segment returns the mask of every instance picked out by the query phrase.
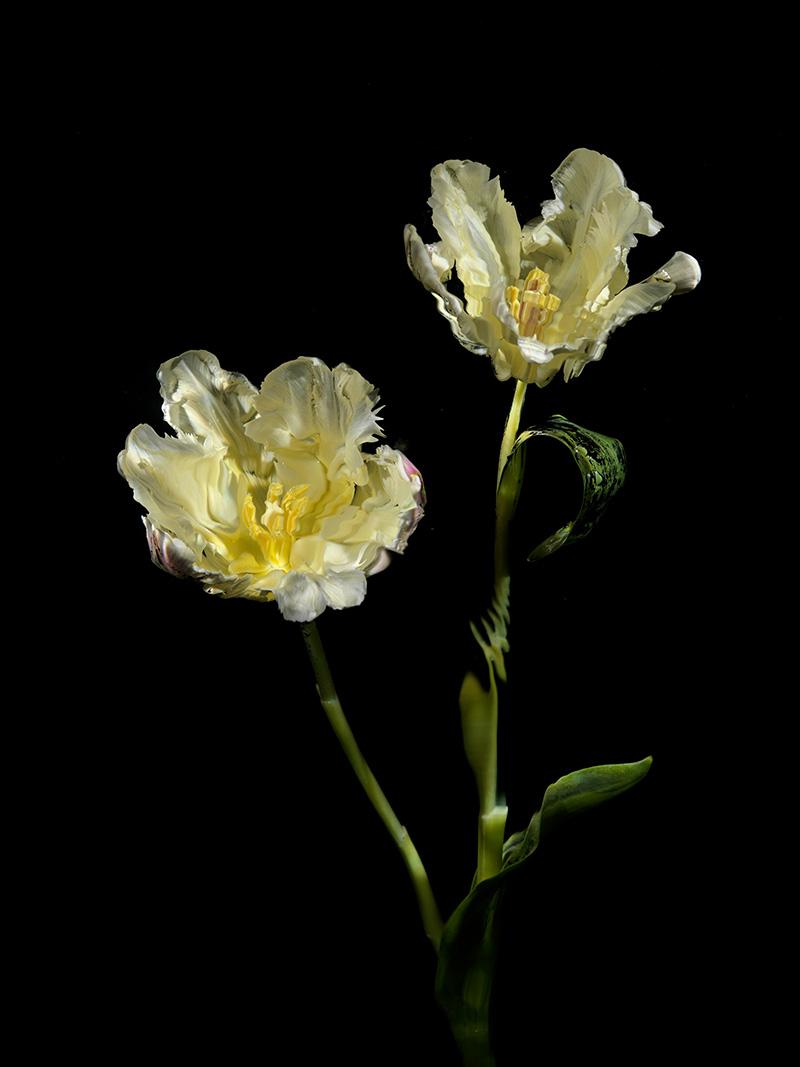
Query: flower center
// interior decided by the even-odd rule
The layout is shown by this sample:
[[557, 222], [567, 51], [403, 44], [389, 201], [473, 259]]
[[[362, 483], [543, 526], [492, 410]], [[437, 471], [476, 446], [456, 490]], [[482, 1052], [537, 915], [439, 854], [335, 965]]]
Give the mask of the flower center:
[[251, 494], [246, 497], [242, 513], [248, 531], [261, 548], [267, 561], [272, 566], [286, 572], [289, 568], [292, 548], [297, 536], [297, 527], [300, 520], [313, 506], [306, 495], [309, 485], [297, 485], [284, 492], [283, 484], [272, 482], [268, 487], [263, 515], [257, 519], [256, 505]]
[[542, 330], [550, 321], [561, 302], [560, 298], [550, 293], [549, 275], [539, 268], [535, 268], [527, 274], [522, 290], [515, 286], [509, 286], [506, 291], [506, 296], [511, 312], [518, 323], [520, 336], [540, 338]]

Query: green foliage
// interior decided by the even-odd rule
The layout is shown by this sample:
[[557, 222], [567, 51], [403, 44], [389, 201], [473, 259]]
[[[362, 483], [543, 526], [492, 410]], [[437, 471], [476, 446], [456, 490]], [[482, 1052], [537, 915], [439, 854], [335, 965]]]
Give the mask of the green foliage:
[[524, 431], [517, 438], [502, 475], [498, 492], [498, 515], [505, 514], [509, 518], [513, 515], [522, 485], [528, 448], [536, 438], [548, 437], [564, 445], [570, 452], [580, 472], [582, 480], [582, 501], [577, 516], [535, 547], [527, 556], [528, 560], [540, 560], [570, 542], [585, 537], [594, 527], [604, 512], [610, 500], [623, 484], [625, 473], [625, 457], [623, 447], [618, 440], [586, 429], [559, 415], [554, 415], [540, 425]]
[[510, 837], [504, 845], [502, 868], [498, 874], [477, 883], [446, 924], [442, 936], [436, 985], [437, 995], [450, 1020], [451, 1026], [469, 1064], [493, 1064], [489, 1035], [489, 1005], [498, 945], [498, 931], [503, 892], [511, 879], [518, 876], [549, 832], [568, 816], [598, 805], [632, 787], [647, 774], [653, 759], [648, 757], [635, 763], [594, 766], [570, 773], [549, 786], [545, 792], [540, 810], [536, 812], [525, 830]]

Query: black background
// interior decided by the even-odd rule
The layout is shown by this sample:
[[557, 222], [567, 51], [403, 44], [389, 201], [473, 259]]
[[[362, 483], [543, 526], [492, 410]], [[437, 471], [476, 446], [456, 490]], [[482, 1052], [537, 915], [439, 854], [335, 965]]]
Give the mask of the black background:
[[[502, 773], [513, 831], [526, 824], [548, 782], [580, 766], [655, 756], [651, 775], [634, 791], [565, 828], [509, 899], [495, 1010], [499, 1064], [528, 1064], [549, 1047], [571, 1064], [593, 1050], [626, 1063], [652, 1051], [679, 1054], [697, 1023], [694, 1048], [710, 1047], [721, 1032], [709, 1001], [741, 947], [728, 926], [730, 852], [743, 827], [718, 800], [719, 768], [738, 733], [729, 708], [750, 693], [741, 618], [752, 600], [754, 578], [740, 562], [752, 519], [755, 464], [742, 434], [756, 413], [744, 352], [730, 339], [750, 309], [731, 225], [781, 131], [749, 125], [745, 152], [731, 81], [690, 94], [664, 66], [647, 89], [560, 87], [557, 72], [507, 86], [490, 65], [475, 81], [413, 52], [398, 66], [346, 56], [308, 62], [298, 35], [260, 49], [246, 34], [117, 69], [114, 49], [72, 70], [52, 131], [60, 175], [53, 194], [52, 308], [88, 388], [81, 400], [98, 472], [80, 483], [81, 537], [94, 574], [66, 633], [66, 679], [80, 699], [68, 716], [47, 723], [47, 751], [58, 766], [49, 844], [56, 902], [50, 914], [54, 984], [66, 990], [63, 1028], [91, 1059], [145, 1061], [155, 1054], [225, 1063], [330, 1059], [356, 1064], [459, 1062], [432, 994], [434, 965], [396, 849], [363, 798], [318, 706], [298, 626], [284, 622], [274, 606], [211, 598], [151, 566], [136, 505], [114, 462], [128, 431], [141, 421], [163, 429], [155, 374], [161, 362], [189, 348], [205, 348], [254, 381], [297, 354], [350, 363], [380, 388], [387, 442], [403, 448], [424, 473], [430, 506], [404, 557], [371, 581], [364, 605], [319, 620], [342, 700], [365, 753], [424, 858], [445, 913], [468, 891], [474, 863], [475, 795], [461, 749], [456, 693], [473, 656], [467, 622], [485, 610], [490, 580], [494, 464], [513, 385], [495, 381], [490, 364], [460, 348], [403, 261], [402, 225], [412, 221], [430, 241], [429, 169], [446, 158], [472, 158], [490, 165], [524, 221], [551, 195], [549, 173], [580, 144], [611, 155], [665, 228], [630, 253], [632, 281], [648, 275], [680, 248], [697, 256], [705, 274], [698, 289], [615, 333], [602, 360], [576, 381], [529, 389], [522, 426], [557, 412], [624, 441], [629, 463], [626, 485], [591, 538], [540, 563], [514, 569], [509, 689], [503, 692]], [[580, 486], [567, 454], [543, 442], [530, 461], [519, 555], [574, 512]], [[54, 462], [69, 484], [75, 458], [66, 452]], [[701, 64], [701, 45], [679, 62]]]

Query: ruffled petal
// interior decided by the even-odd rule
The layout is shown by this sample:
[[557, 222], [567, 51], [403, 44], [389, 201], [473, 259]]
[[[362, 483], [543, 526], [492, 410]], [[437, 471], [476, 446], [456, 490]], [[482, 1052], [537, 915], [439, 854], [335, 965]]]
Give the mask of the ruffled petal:
[[373, 562], [367, 568], [364, 573], [369, 577], [380, 573], [388, 567], [392, 560], [392, 553], [386, 549], [381, 548], [378, 552]]
[[205, 588], [206, 592], [228, 597], [254, 596], [261, 598], [268, 596], [265, 592], [252, 590], [250, 577], [231, 575], [212, 569], [214, 561], [219, 562], [219, 557], [214, 558], [213, 549], [209, 554], [212, 558], [206, 562], [205, 555], [199, 561], [192, 549], [179, 539], [154, 526], [148, 518], [143, 516], [152, 562], [161, 569], [176, 577], [198, 580]]
[[[554, 199], [542, 204], [542, 215], [520, 230], [513, 208], [505, 199], [497, 179], [490, 180], [488, 167], [455, 159], [433, 168], [431, 206], [442, 241], [435, 245], [425, 245], [412, 225], [405, 230], [406, 253], [411, 270], [432, 294], [458, 341], [473, 352], [491, 357], [497, 378], [545, 385], [562, 369], [566, 380], [580, 374], [586, 363], [601, 359], [609, 332], [635, 314], [659, 307], [670, 294], [693, 288], [700, 276], [695, 260], [681, 253], [644, 283], [628, 288], [627, 252], [637, 244], [637, 235], [653, 236], [662, 228], [650, 209], [626, 183], [621, 170], [611, 158], [581, 147], [570, 154], [553, 174]], [[537, 327], [516, 320], [517, 300], [508, 301], [506, 285], [523, 287], [534, 267], [546, 273], [550, 296], [558, 298]], [[454, 261], [467, 296], [467, 308], [444, 287]]]
[[563, 347], [547, 346], [533, 338], [520, 338], [518, 343], [502, 341], [494, 357], [495, 372], [501, 380], [511, 377], [528, 384], [545, 385], [552, 379], [561, 367], [565, 357], [569, 355], [569, 351]]
[[455, 257], [457, 271], [467, 296], [467, 310], [471, 316], [493, 312], [499, 299], [504, 299], [505, 289], [519, 278], [521, 230], [515, 209], [505, 198], [498, 178], [491, 179], [488, 166], [468, 161], [450, 160], [435, 167], [431, 172], [432, 194], [429, 201], [433, 214], [433, 222], [445, 246]]
[[403, 454], [384, 445], [375, 455], [366, 457], [369, 475], [367, 483], [357, 489], [351, 504], [338, 508], [318, 522], [313, 533], [299, 538], [292, 547], [291, 567], [293, 571], [323, 575], [353, 571], [376, 573], [387, 565], [385, 550], [400, 553], [404, 551], [410, 537], [424, 514], [424, 490], [420, 473]]
[[383, 478], [383, 486], [392, 506], [399, 510], [402, 517], [397, 535], [388, 547], [399, 553], [404, 552], [408, 542], [423, 516], [426, 502], [426, 495], [421, 473], [415, 466], [402, 452], [386, 446], [377, 450], [376, 463], [380, 463], [386, 473]]
[[366, 576], [360, 571], [322, 575], [293, 571], [288, 573], [273, 592], [282, 615], [286, 620], [303, 623], [311, 621], [317, 617], [328, 607], [339, 609], [356, 606], [362, 602], [366, 593]]
[[382, 436], [374, 408], [378, 398], [375, 389], [358, 372], [343, 364], [331, 370], [317, 358], [302, 357], [282, 365], [268, 375], [255, 402], [257, 416], [246, 428], [247, 435], [275, 453], [307, 453], [318, 459], [325, 468], [328, 479], [333, 480], [345, 475], [359, 485], [367, 474], [359, 447]]
[[691, 255], [678, 251], [667, 263], [646, 280], [626, 288], [607, 304], [601, 311], [601, 317], [604, 324], [604, 336], [636, 315], [659, 309], [673, 295], [692, 290], [699, 282], [701, 275], [699, 264]]
[[188, 437], [160, 437], [150, 426], [140, 425], [131, 432], [118, 459], [119, 470], [131, 486], [136, 500], [146, 508], [154, 526], [177, 537], [199, 555], [207, 543], [222, 546], [227, 536], [239, 529], [244, 487], [228, 462], [227, 446], [207, 438], [204, 442]]
[[440, 314], [449, 321], [452, 332], [461, 345], [470, 351], [479, 355], [487, 355], [487, 348], [484, 342], [480, 339], [476, 322], [466, 312], [461, 301], [447, 290], [442, 281], [442, 261], [433, 250], [435, 246], [426, 245], [419, 236], [414, 225], [406, 225], [404, 234], [407, 262], [413, 274], [434, 297]]
[[312, 621], [324, 611], [327, 603], [321, 587], [314, 575], [297, 572], [288, 572], [274, 592], [276, 601], [283, 617], [288, 620], [302, 623]]
[[256, 388], [242, 375], [222, 369], [216, 356], [206, 351], [189, 351], [162, 364], [158, 374], [163, 400], [164, 419], [177, 431], [191, 435], [202, 441], [225, 446], [233, 459], [254, 472], [262, 473], [267, 460], [260, 449], [245, 435], [244, 426], [255, 414]]
[[[385, 547], [402, 552], [411, 534], [423, 515], [424, 492], [420, 473], [402, 453], [383, 445], [374, 456], [367, 456], [368, 481], [357, 489], [351, 505], [343, 508], [323, 520], [319, 528], [319, 535], [327, 542], [339, 545], [372, 545]], [[369, 558], [370, 564], [375, 552]]]
[[[673, 295], [691, 290], [698, 284], [701, 274], [699, 265], [693, 257], [679, 251], [665, 265], [644, 281], [623, 290], [620, 294], [599, 310], [597, 317], [597, 336], [550, 347], [541, 346], [548, 358], [544, 364], [526, 365], [511, 352], [509, 358], [513, 375], [521, 380], [544, 386], [562, 369], [565, 382], [579, 376], [588, 363], [597, 361], [603, 356], [610, 333], [636, 315], [659, 309]], [[520, 353], [527, 359], [532, 359], [532, 353], [520, 349]]]
[[581, 308], [618, 291], [627, 281], [626, 252], [637, 244], [636, 234], [652, 236], [661, 229], [648, 204], [640, 201], [637, 194], [627, 187], [621, 170], [613, 160], [597, 152], [582, 148], [571, 153], [553, 174], [554, 199], [542, 204], [542, 218], [526, 225], [523, 232], [523, 253], [549, 274], [552, 291], [562, 299], [559, 315], [564, 330], [569, 331], [569, 321]]
[[367, 586], [365, 572], [359, 571], [332, 572], [318, 577], [318, 579], [328, 606], [338, 610], [359, 605], [364, 600]]
[[211, 594], [278, 601], [285, 618], [303, 622], [315, 618], [326, 606], [338, 609], [361, 603], [366, 592], [366, 575], [382, 568], [387, 547], [399, 552], [421, 512], [421, 477], [401, 454], [381, 447], [375, 455], [361, 454], [361, 446], [379, 436], [375, 391], [363, 377], [345, 364], [330, 370], [317, 359], [299, 359], [278, 368], [266, 379], [261, 393], [253, 400], [250, 384], [223, 371], [208, 353], [190, 353], [162, 367], [166, 415], [176, 429], [177, 437], [160, 437], [149, 425], [134, 428], [119, 459], [119, 468], [148, 514], [144, 520], [153, 561], [172, 575], [198, 579]]
[[542, 204], [542, 219], [571, 247], [582, 242], [592, 221], [592, 213], [613, 193], [624, 190], [638, 207], [640, 229], [635, 232], [652, 236], [662, 228], [661, 224], [654, 220], [649, 205], [640, 202], [636, 193], [627, 188], [624, 176], [618, 165], [608, 157], [591, 149], [577, 148], [569, 154], [552, 175], [554, 199]]
[[654, 276], [670, 280], [675, 287], [673, 295], [677, 295], [693, 290], [701, 280], [702, 274], [699, 262], [691, 255], [678, 250], [673, 256]]
[[188, 578], [197, 577], [197, 562], [195, 552], [181, 540], [155, 527], [147, 516], [142, 516], [142, 520], [145, 526], [147, 539], [152, 562], [167, 573], [180, 578]]

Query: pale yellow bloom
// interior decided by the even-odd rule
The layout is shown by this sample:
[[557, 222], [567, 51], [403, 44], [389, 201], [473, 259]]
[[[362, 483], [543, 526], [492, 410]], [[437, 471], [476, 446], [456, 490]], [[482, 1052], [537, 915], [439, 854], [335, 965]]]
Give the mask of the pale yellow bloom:
[[[432, 294], [460, 343], [469, 350], [492, 358], [497, 377], [544, 385], [562, 368], [565, 379], [579, 375], [587, 363], [601, 358], [610, 333], [635, 315], [660, 308], [671, 295], [693, 289], [700, 279], [700, 267], [692, 256], [679, 251], [650, 278], [628, 287], [627, 251], [637, 244], [636, 234], [652, 236], [661, 229], [650, 208], [626, 184], [620, 168], [606, 156], [583, 148], [573, 151], [553, 174], [554, 199], [543, 204], [541, 216], [521, 227], [515, 209], [505, 198], [498, 178], [490, 179], [489, 167], [474, 162], [450, 160], [433, 168], [430, 204], [440, 243], [425, 245], [412, 225], [405, 228], [408, 263], [415, 275]], [[464, 290], [466, 305], [445, 287], [454, 265]]]
[[144, 519], [153, 560], [170, 573], [199, 579], [210, 593], [276, 600], [284, 618], [309, 622], [327, 607], [342, 608], [360, 604], [366, 592], [366, 578], [387, 566], [390, 551], [402, 552], [422, 513], [424, 497], [420, 474], [402, 453], [384, 445], [367, 454], [361, 447], [382, 437], [375, 408], [377, 393], [360, 374], [343, 364], [331, 370], [318, 359], [302, 358], [283, 364], [268, 375], [259, 391], [243, 376], [226, 372], [211, 353], [193, 350], [163, 364], [159, 370], [164, 416], [177, 435], [162, 437], [144, 424], [131, 431], [118, 466], [149, 515]]

